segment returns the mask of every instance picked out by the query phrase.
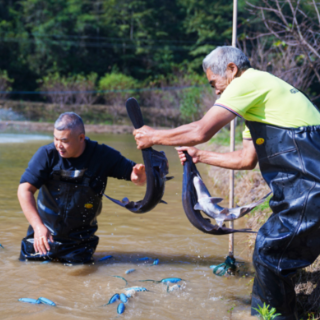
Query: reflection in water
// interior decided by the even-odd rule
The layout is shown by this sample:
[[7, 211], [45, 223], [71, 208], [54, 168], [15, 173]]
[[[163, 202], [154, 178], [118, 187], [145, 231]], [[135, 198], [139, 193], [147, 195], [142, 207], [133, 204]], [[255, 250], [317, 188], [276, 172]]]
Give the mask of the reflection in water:
[[[28, 226], [15, 195], [20, 177], [37, 148], [47, 141], [32, 141], [23, 143], [0, 145], [0, 241], [5, 249], [0, 248], [0, 270], [2, 277], [0, 284], [0, 310], [2, 319], [81, 319], [112, 319], [117, 317], [117, 303], [102, 307], [114, 293], [125, 292], [125, 284], [123, 280], [111, 276], [117, 275], [126, 278], [130, 287], [143, 285], [150, 291], [136, 293], [126, 305], [125, 313], [120, 316], [126, 319], [159, 319], [163, 320], [190, 319], [253, 319], [249, 315], [249, 304], [251, 287], [249, 278], [237, 277], [218, 277], [213, 275], [209, 266], [223, 262], [228, 250], [228, 236], [210, 236], [195, 229], [186, 218], [182, 208], [181, 199], [182, 169], [175, 150], [170, 147], [157, 147], [156, 150], [165, 150], [170, 165], [169, 172], [176, 178], [166, 183], [166, 190], [163, 198], [168, 204], [160, 204], [151, 212], [144, 214], [134, 214], [104, 198], [103, 209], [98, 219], [99, 227], [97, 234], [100, 240], [95, 256], [96, 261], [95, 265], [81, 265], [69, 267], [58, 263], [24, 262], [18, 261], [21, 240], [25, 235]], [[121, 151], [123, 155], [139, 163], [142, 159], [141, 152], [137, 150], [132, 136], [108, 135], [90, 135], [92, 139], [109, 145]], [[133, 187], [133, 183], [109, 178], [106, 193], [112, 197], [121, 199], [126, 195], [135, 202], [144, 196], [145, 188]], [[186, 280], [177, 291], [167, 292], [167, 285], [143, 282], [137, 280], [150, 279], [160, 280], [169, 277], [178, 277]], [[249, 263], [251, 259], [246, 252], [245, 247], [246, 235], [235, 235], [237, 260]], [[45, 305], [34, 305], [18, 302], [19, 297], [37, 298], [42, 296], [54, 301], [58, 307], [52, 307]], [[151, 261], [139, 261], [143, 257], [158, 258], [160, 264], [153, 266]], [[205, 166], [198, 165], [206, 184], [210, 187], [210, 182], [205, 177]], [[97, 260], [111, 254], [113, 258], [99, 262]], [[125, 270], [135, 268], [133, 273], [125, 274]], [[213, 191], [214, 196], [220, 195]]]

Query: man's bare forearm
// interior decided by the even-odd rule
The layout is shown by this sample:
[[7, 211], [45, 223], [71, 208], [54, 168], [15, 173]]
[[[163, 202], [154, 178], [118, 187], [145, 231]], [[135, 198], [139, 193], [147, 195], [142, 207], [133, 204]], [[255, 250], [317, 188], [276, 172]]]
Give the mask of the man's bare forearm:
[[179, 146], [181, 145], [192, 146], [208, 141], [211, 137], [207, 137], [201, 133], [200, 128], [197, 121], [193, 123], [189, 124], [178, 127], [174, 129], [164, 130], [154, 130], [153, 142], [154, 144], [161, 145]]
[[177, 146], [194, 146], [198, 144], [206, 142], [214, 135], [223, 127], [233, 119], [235, 118], [235, 115], [229, 111], [219, 107], [212, 107], [207, 113], [201, 120], [193, 122], [189, 124], [178, 127], [174, 129], [166, 130], [155, 130], [153, 140], [154, 144]]
[[173, 129], [165, 130], [155, 130], [147, 126], [143, 126], [142, 128], [134, 130], [134, 135], [139, 149], [147, 148], [157, 144], [158, 145], [183, 146], [193, 146], [207, 141], [225, 125], [235, 118], [235, 115], [231, 112], [225, 109], [218, 107], [212, 107], [201, 120]]
[[206, 164], [215, 166], [227, 169], [236, 170], [246, 170], [254, 168], [256, 162], [248, 161], [249, 159], [244, 158], [244, 153], [242, 149], [237, 151], [226, 153], [219, 153], [200, 150], [198, 151], [199, 162]]
[[26, 185], [22, 184], [19, 186], [18, 193], [18, 198], [23, 212], [26, 218], [32, 227], [34, 228], [38, 225], [42, 225], [43, 223], [40, 217], [36, 207], [36, 203], [34, 195], [34, 190], [30, 190]]

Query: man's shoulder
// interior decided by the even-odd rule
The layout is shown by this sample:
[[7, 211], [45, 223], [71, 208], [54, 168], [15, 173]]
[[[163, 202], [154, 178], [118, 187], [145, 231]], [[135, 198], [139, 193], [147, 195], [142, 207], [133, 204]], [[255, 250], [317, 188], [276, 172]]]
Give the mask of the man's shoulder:
[[38, 149], [37, 154], [47, 154], [49, 156], [53, 156], [58, 153], [57, 152], [57, 151], [55, 147], [53, 141], [52, 143], [42, 146]]
[[115, 153], [119, 154], [120, 152], [113, 148], [103, 143], [98, 143], [97, 141], [93, 141], [89, 139], [88, 140], [88, 144], [90, 149], [95, 152], [100, 154], [104, 153], [103, 154]]

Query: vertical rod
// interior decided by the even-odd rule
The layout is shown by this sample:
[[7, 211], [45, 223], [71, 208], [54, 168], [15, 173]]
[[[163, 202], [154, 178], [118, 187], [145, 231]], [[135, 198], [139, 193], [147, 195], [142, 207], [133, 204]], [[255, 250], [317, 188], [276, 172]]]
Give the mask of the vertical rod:
[[[233, 21], [232, 42], [232, 46], [236, 48], [237, 30], [237, 0], [233, 0]], [[234, 171], [232, 170], [230, 171], [229, 184], [229, 207], [232, 208], [234, 207]], [[235, 120], [232, 120], [230, 124], [230, 152], [233, 152], [235, 149]], [[229, 234], [229, 256], [232, 257], [234, 256], [234, 234]], [[229, 225], [233, 230], [234, 226], [234, 222], [230, 221]]]

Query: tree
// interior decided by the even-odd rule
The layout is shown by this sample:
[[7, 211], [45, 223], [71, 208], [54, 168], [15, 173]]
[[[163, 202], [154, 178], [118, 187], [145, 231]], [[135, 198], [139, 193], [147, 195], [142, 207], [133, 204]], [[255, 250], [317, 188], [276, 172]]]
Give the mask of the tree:
[[[314, 102], [320, 97], [319, 93], [320, 75], [320, 16], [318, 6], [314, 0], [305, 1], [297, 0], [262, 0], [263, 5], [257, 5], [249, 4], [252, 15], [260, 17], [264, 23], [266, 31], [255, 35], [254, 39], [265, 38], [269, 43], [269, 48], [266, 47], [263, 51], [265, 56], [268, 51], [273, 54], [272, 63], [274, 66], [273, 70], [284, 69], [285, 80], [303, 90], [307, 90]], [[277, 50], [276, 58], [274, 55]]]

